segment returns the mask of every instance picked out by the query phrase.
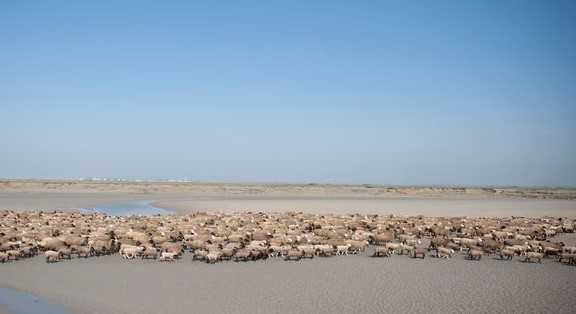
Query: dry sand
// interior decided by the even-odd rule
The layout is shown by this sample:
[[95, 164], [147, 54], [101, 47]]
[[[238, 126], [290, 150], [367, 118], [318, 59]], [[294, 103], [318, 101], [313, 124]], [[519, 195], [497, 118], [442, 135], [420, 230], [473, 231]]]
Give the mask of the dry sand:
[[[520, 262], [518, 258], [510, 263], [487, 256], [480, 261], [468, 261], [458, 254], [451, 260], [428, 257], [424, 260], [397, 256], [389, 258], [371, 258], [368, 251], [364, 255], [285, 262], [280, 259], [244, 263], [224, 262], [213, 265], [191, 261], [190, 253], [172, 264], [149, 260], [123, 260], [117, 255], [46, 264], [41, 256], [0, 265], [0, 285], [20, 290], [54, 302], [75, 313], [321, 313], [397, 313], [418, 312], [441, 313], [572, 313], [576, 312], [576, 268], [548, 259], [541, 264]], [[418, 214], [429, 216], [560, 216], [575, 217], [576, 203], [571, 193], [562, 192], [560, 197], [504, 197], [500, 194], [483, 194], [448, 192], [366, 194], [363, 186], [360, 194], [352, 189], [326, 188], [293, 186], [281, 191], [276, 187], [262, 192], [261, 187], [217, 185], [199, 189], [178, 186], [174, 190], [147, 185], [147, 191], [138, 190], [144, 186], [82, 186], [74, 184], [48, 188], [35, 181], [31, 183], [11, 182], [0, 189], [0, 209], [43, 209], [104, 204], [118, 201], [139, 199], [156, 200], [155, 204], [181, 210], [277, 211], [281, 210]], [[576, 234], [570, 234], [561, 239], [567, 244], [576, 244]], [[0, 304], [0, 313], [7, 310]], [[293, 191], [302, 188], [303, 192]]]
[[531, 199], [514, 197], [488, 196], [423, 196], [419, 195], [409, 196], [341, 196], [280, 195], [234, 196], [197, 196], [184, 199], [159, 200], [151, 203], [153, 206], [175, 210], [186, 213], [200, 211], [248, 211], [257, 212], [288, 211], [322, 213], [354, 213], [387, 215], [391, 214], [402, 215], [449, 216], [473, 216], [480, 217], [484, 216], [503, 217], [517, 216], [538, 217], [546, 215], [558, 217], [576, 218], [576, 200], [552, 199]]

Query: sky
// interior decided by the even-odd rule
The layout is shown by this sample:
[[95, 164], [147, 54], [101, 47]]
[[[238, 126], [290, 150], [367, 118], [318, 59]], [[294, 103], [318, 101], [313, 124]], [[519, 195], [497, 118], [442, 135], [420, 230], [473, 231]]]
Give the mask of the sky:
[[0, 178], [68, 179], [73, 178], [181, 179], [205, 181], [427, 185], [534, 186], [576, 186], [576, 1], [185, 1], [54, 1], [0, 1]]

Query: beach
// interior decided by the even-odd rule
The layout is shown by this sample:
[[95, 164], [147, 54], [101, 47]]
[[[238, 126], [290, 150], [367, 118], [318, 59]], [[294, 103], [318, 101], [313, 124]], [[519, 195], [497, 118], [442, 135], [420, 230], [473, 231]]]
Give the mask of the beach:
[[[468, 260], [464, 253], [456, 253], [451, 260], [427, 256], [423, 259], [397, 255], [380, 258], [370, 257], [375, 246], [370, 246], [367, 251], [357, 255], [325, 257], [288, 261], [278, 258], [248, 262], [223, 261], [215, 264], [193, 261], [189, 252], [175, 262], [159, 262], [155, 260], [124, 260], [117, 254], [86, 259], [78, 258], [47, 264], [43, 255], [0, 264], [0, 286], [31, 294], [62, 307], [71, 313], [157, 313], [161, 312], [184, 313], [347, 313], [355, 311], [365, 313], [405, 313], [419, 311], [435, 313], [498, 313], [573, 313], [576, 307], [573, 297], [576, 293], [576, 268], [552, 258], [544, 259], [541, 263], [524, 262], [520, 256], [511, 261], [501, 261], [497, 255], [486, 256], [479, 261]], [[562, 192], [561, 197], [524, 197], [473, 193], [467, 194], [456, 191], [375, 195], [332, 186], [322, 190], [316, 186], [291, 186], [282, 191], [276, 187], [262, 192], [261, 186], [235, 185], [207, 185], [197, 189], [177, 187], [173, 190], [149, 183], [144, 192], [130, 184], [124, 187], [99, 185], [97, 189], [71, 184], [71, 188], [44, 189], [35, 182], [31, 185], [11, 186], [0, 189], [0, 209], [41, 210], [72, 208], [134, 200], [146, 200], [155, 206], [174, 210], [174, 215], [205, 211], [246, 212], [298, 211], [322, 214], [333, 213], [352, 213], [390, 215], [505, 217], [512, 215], [530, 217], [552, 216], [574, 218], [576, 214], [576, 201]], [[553, 240], [576, 246], [576, 234], [564, 234]], [[0, 313], [11, 310], [2, 304]]]
[[478, 261], [469, 261], [459, 254], [451, 260], [428, 257], [423, 260], [400, 256], [388, 258], [374, 258], [363, 255], [286, 262], [280, 259], [244, 263], [222, 262], [214, 265], [191, 261], [189, 255], [173, 263], [142, 260], [124, 261], [117, 255], [81, 260], [77, 259], [48, 265], [40, 257], [2, 265], [2, 277], [0, 284], [25, 291], [56, 302], [74, 313], [158, 313], [162, 312], [185, 313], [347, 313], [356, 311], [364, 313], [410, 313], [425, 310], [430, 313], [573, 313], [576, 303], [573, 297], [576, 293], [574, 267], [546, 259], [542, 264], [504, 261], [491, 257]]
[[23, 210], [41, 210], [89, 207], [125, 201], [144, 200], [155, 206], [172, 210], [178, 213], [187, 213], [201, 211], [299, 211], [321, 213], [349, 213], [448, 216], [487, 216], [504, 217], [513, 215], [534, 217], [546, 215], [562, 217], [576, 217], [576, 189], [512, 188], [480, 188], [389, 186], [354, 185], [290, 184], [276, 184], [149, 182], [117, 182], [58, 180], [49, 181], [35, 180], [0, 180], [0, 209]]

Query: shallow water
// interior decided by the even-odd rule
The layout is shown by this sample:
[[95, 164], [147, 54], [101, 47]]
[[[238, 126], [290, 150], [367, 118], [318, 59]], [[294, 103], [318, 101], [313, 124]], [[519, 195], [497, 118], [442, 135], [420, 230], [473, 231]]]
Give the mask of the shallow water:
[[4, 308], [9, 310], [9, 313], [18, 314], [40, 313], [49, 314], [65, 314], [70, 312], [55, 304], [39, 298], [33, 295], [5, 287], [0, 287], [0, 305]]
[[100, 205], [93, 207], [81, 207], [79, 208], [81, 212], [89, 213], [93, 212], [104, 213], [111, 216], [143, 215], [168, 214], [174, 213], [173, 212], [162, 208], [151, 206], [147, 200], [132, 200], [134, 201], [119, 202]]

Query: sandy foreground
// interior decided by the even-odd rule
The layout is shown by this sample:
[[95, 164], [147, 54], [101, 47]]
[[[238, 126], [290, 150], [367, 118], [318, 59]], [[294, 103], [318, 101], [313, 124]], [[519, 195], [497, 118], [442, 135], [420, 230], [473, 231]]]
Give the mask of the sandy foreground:
[[[190, 253], [173, 263], [150, 260], [123, 260], [117, 255], [85, 259], [76, 259], [49, 264], [41, 257], [0, 264], [0, 285], [26, 292], [55, 303], [74, 313], [352, 313], [405, 313], [410, 312], [467, 313], [576, 313], [576, 268], [548, 258], [541, 263], [523, 263], [519, 257], [512, 261], [501, 261], [494, 256], [484, 258], [480, 261], [468, 261], [460, 253], [450, 260], [427, 257], [423, 260], [399, 256], [387, 258], [371, 258], [372, 247], [362, 255], [345, 256], [286, 262], [279, 258], [253, 262], [223, 262], [212, 265], [192, 261]], [[571, 190], [562, 190], [555, 198], [554, 191], [525, 192], [527, 196], [510, 193], [443, 191], [400, 190], [396, 192], [368, 193], [373, 187], [348, 187], [289, 186], [285, 188], [239, 185], [210, 185], [199, 187], [182, 186], [126, 185], [92, 185], [10, 181], [7, 185], [0, 180], [0, 209], [39, 210], [104, 204], [129, 200], [149, 200], [156, 206], [174, 209], [180, 212], [215, 210], [228, 211], [275, 211], [284, 210], [326, 213], [331, 212], [421, 215], [432, 216], [545, 216], [576, 217], [576, 201]], [[576, 245], [576, 234], [568, 234], [559, 239], [568, 245]], [[0, 314], [9, 310], [0, 305]]]

